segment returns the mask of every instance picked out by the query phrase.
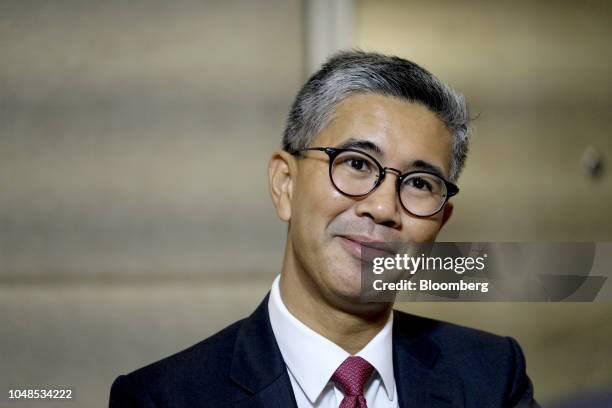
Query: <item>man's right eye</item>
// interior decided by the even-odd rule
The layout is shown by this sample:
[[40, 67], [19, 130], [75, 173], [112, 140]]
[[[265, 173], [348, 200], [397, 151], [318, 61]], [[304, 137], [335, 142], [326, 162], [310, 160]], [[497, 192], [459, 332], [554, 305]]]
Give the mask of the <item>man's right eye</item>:
[[352, 158], [347, 160], [348, 163], [353, 169], [361, 171], [369, 170], [368, 168], [368, 164], [365, 160], [361, 159]]

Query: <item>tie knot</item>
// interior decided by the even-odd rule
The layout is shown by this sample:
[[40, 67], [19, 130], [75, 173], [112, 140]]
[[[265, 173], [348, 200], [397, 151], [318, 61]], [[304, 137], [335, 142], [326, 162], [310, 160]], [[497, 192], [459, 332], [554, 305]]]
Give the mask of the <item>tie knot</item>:
[[364, 390], [364, 386], [374, 370], [374, 367], [363, 358], [354, 356], [350, 356], [341, 364], [332, 376], [332, 381], [338, 386], [345, 396], [356, 396], [363, 395]]

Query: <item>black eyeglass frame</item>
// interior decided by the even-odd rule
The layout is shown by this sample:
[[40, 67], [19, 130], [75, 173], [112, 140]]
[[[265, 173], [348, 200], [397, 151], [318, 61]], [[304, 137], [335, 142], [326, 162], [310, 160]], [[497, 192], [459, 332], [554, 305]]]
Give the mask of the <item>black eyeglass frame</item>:
[[[326, 153], [329, 158], [329, 177], [332, 184], [339, 192], [348, 197], [365, 197], [381, 185], [385, 178], [387, 171], [392, 171], [397, 174], [396, 189], [399, 201], [402, 206], [406, 211], [414, 216], [421, 218], [425, 218], [430, 217], [440, 212], [451, 197], [455, 195], [459, 192], [458, 186], [446, 180], [437, 173], [426, 170], [415, 170], [404, 173], [397, 169], [390, 167], [383, 167], [376, 158], [361, 150], [350, 148], [318, 147], [312, 147], [299, 150], [291, 154], [298, 155], [306, 151], [321, 151]], [[355, 195], [346, 193], [339, 188], [334, 181], [332, 174], [334, 161], [337, 156], [346, 151], [362, 154], [370, 159], [377, 165], [379, 174], [375, 184], [369, 191], [363, 194]], [[445, 199], [437, 210], [431, 214], [427, 215], [421, 215], [415, 214], [406, 208], [401, 198], [401, 186], [404, 180], [409, 176], [418, 173], [425, 173], [436, 177], [442, 180], [446, 188], [446, 192]]]

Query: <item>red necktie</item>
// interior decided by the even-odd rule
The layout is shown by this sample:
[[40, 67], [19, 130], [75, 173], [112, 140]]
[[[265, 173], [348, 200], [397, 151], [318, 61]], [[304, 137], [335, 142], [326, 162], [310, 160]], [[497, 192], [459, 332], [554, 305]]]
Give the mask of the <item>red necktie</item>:
[[338, 368], [332, 376], [332, 380], [343, 393], [344, 397], [338, 408], [367, 408], [366, 400], [363, 395], [364, 391], [364, 386], [374, 370], [374, 367], [361, 357], [351, 356], [346, 359]]

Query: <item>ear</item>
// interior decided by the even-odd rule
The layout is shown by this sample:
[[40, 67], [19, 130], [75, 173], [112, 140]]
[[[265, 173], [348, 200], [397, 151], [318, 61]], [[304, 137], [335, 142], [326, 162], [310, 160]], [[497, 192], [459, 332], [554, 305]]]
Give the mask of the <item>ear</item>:
[[453, 204], [451, 202], [447, 202], [443, 210], [442, 217], [442, 221], [440, 226], [440, 230], [443, 227], [450, 218], [453, 212], [454, 208]]
[[290, 154], [283, 150], [273, 152], [268, 164], [268, 173], [269, 191], [278, 216], [284, 221], [289, 221], [291, 218], [291, 205], [293, 194], [293, 180], [297, 171], [295, 164], [295, 158]]

